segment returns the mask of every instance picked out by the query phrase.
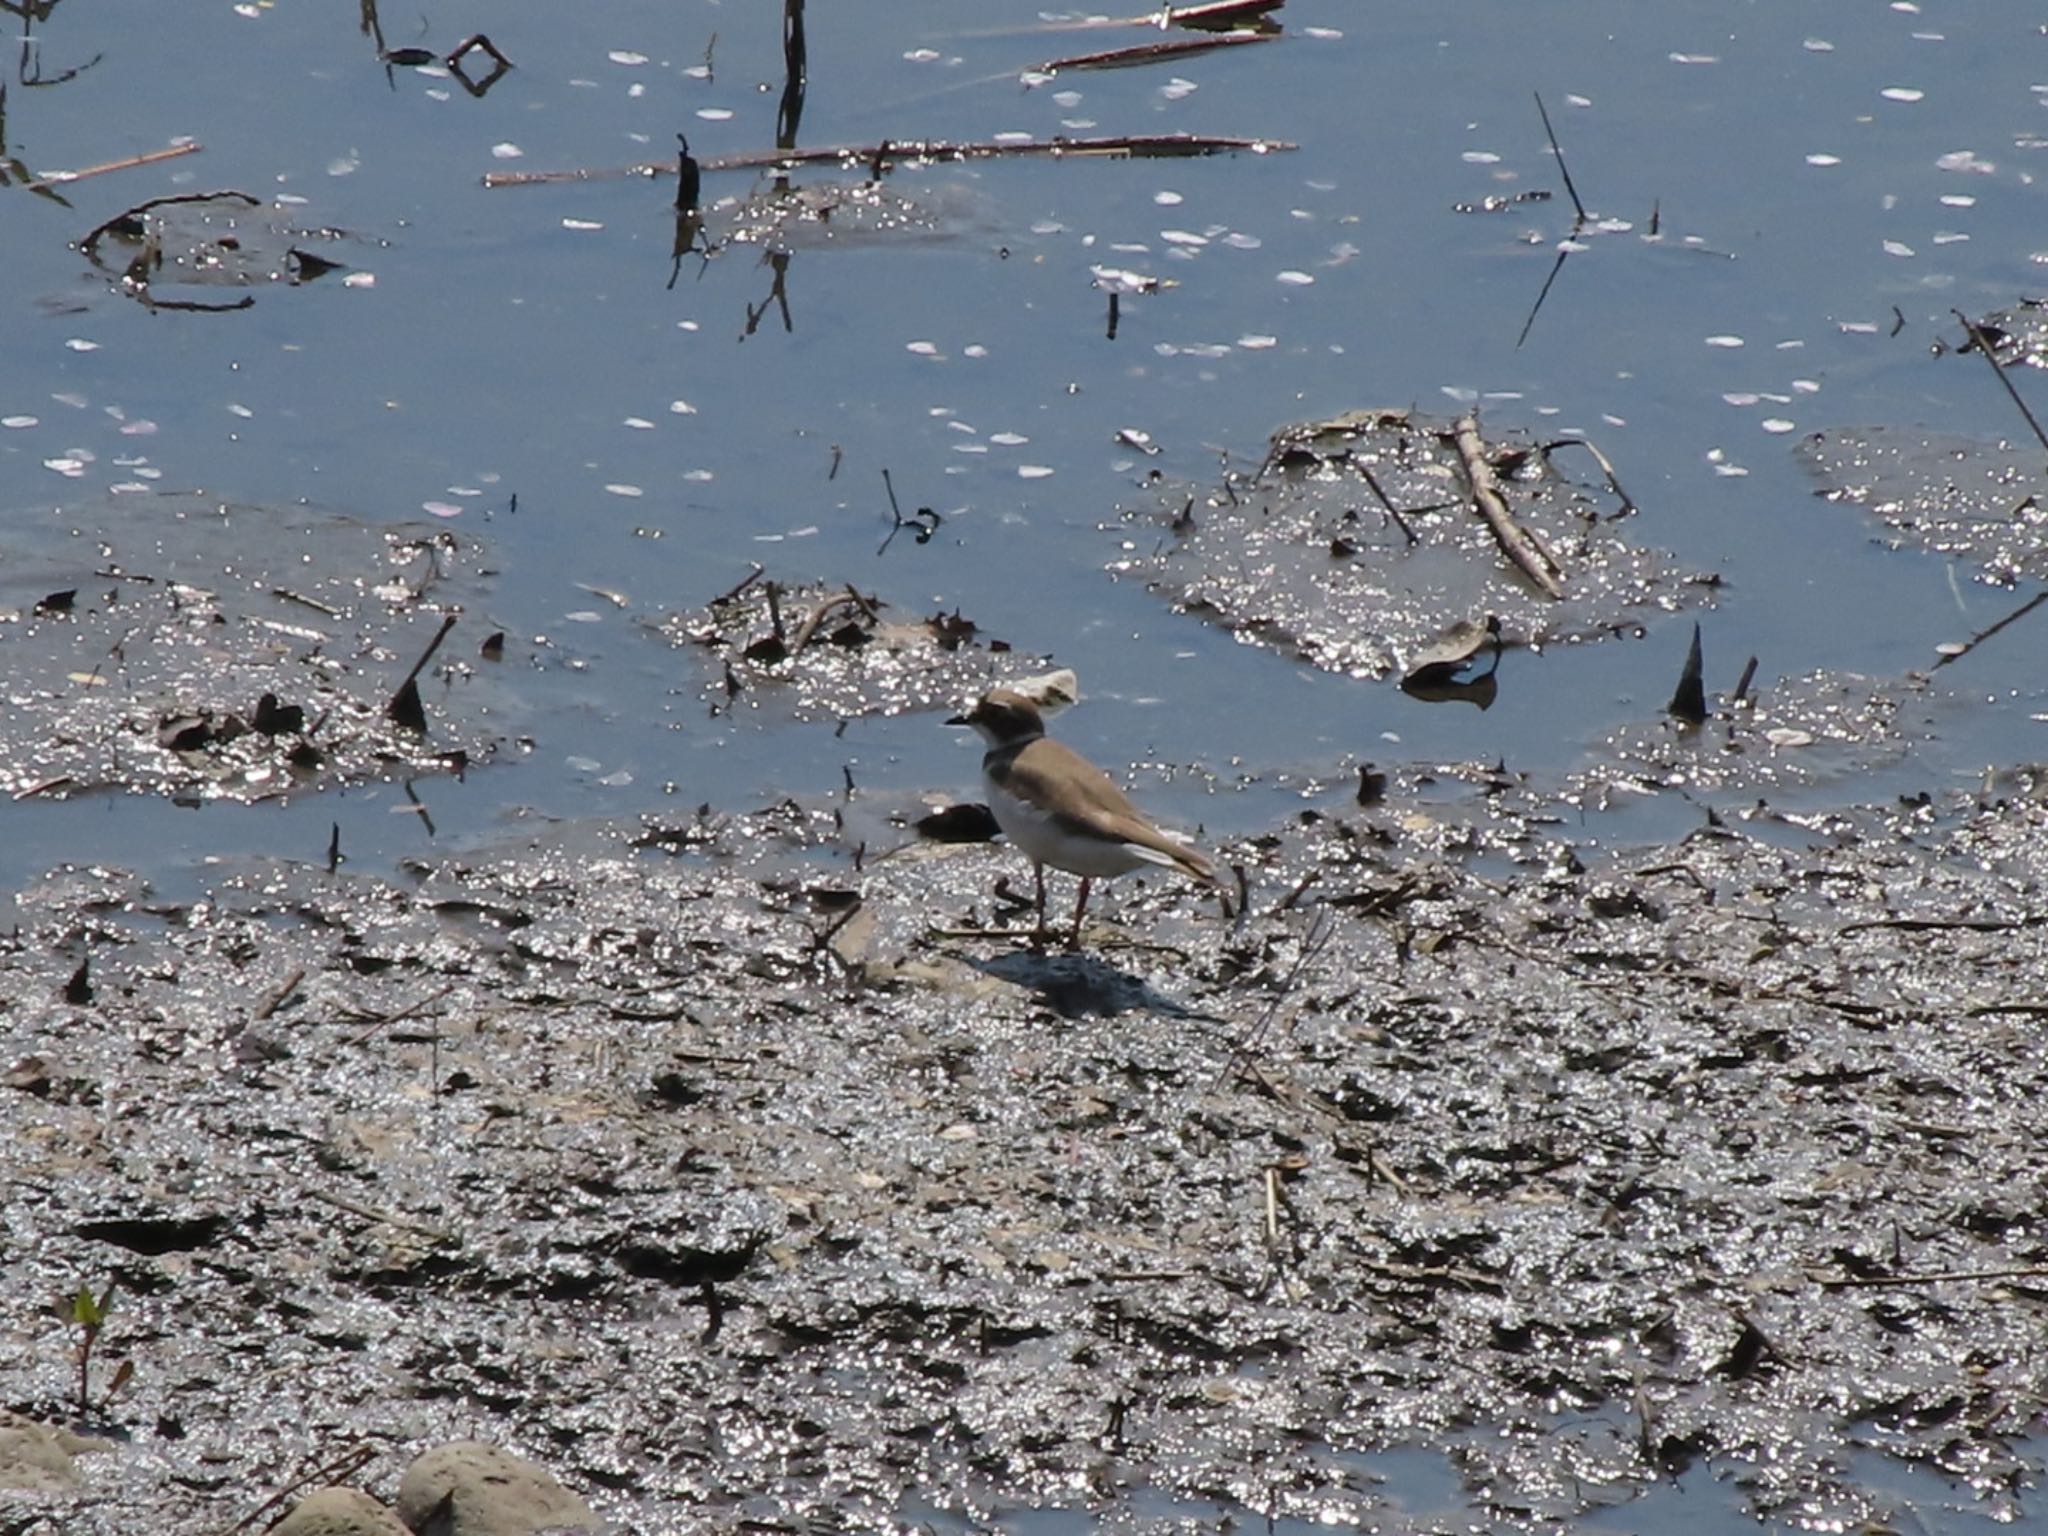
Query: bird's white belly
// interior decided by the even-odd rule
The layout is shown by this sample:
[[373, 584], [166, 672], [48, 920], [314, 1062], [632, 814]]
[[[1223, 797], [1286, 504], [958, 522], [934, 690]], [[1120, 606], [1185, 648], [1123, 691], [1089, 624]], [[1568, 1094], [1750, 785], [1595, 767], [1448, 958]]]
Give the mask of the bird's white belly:
[[989, 782], [987, 787], [992, 814], [1004, 834], [1031, 858], [1067, 872], [1092, 878], [1112, 878], [1145, 866], [1169, 862], [1152, 852], [1121, 840], [1077, 833], [1060, 826], [1054, 819]]

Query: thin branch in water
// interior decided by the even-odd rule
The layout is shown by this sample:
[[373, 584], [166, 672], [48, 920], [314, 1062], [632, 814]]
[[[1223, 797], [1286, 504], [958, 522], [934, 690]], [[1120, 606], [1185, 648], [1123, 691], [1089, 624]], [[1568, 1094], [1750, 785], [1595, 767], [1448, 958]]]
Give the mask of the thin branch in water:
[[1536, 92], [1535, 100], [1554, 157], [1557, 161], [1565, 188], [1574, 206], [1576, 215], [1574, 233], [1588, 221], [1588, 214], [1578, 194], [1540, 93]]
[[701, 175], [699, 164], [691, 154], [686, 136], [678, 132], [679, 149], [676, 171], [678, 184], [674, 202], [675, 211], [680, 214], [694, 210], [700, 205]]
[[711, 599], [707, 606], [713, 609], [736, 599], [762, 577], [765, 568], [757, 562], [749, 562], [753, 565], [750, 573], [725, 592]]
[[1406, 537], [1409, 546], [1413, 547], [1420, 542], [1417, 535], [1401, 513], [1392, 503], [1369, 467], [1359, 462], [1354, 457], [1353, 466], [1365, 481], [1382, 508]]
[[1937, 670], [1965, 656], [1977, 647], [2048, 601], [2048, 589], [2044, 589], [2014, 611], [2006, 615], [1964, 643], [1951, 649], [1944, 649], [1930, 670]]
[[1977, 324], [1959, 310], [1952, 309], [1952, 313], [1965, 327], [1972, 341], [1983, 354], [2003, 387], [2044, 449], [2048, 449], [2048, 437], [1998, 361], [1992, 344]]
[[1546, 461], [1555, 450], [1568, 446], [1580, 447], [1589, 453], [1600, 467], [1610, 488], [1621, 505], [1616, 517], [1632, 515], [1640, 510], [1621, 484], [1611, 462], [1601, 449], [1589, 439], [1572, 436], [1546, 445], [1540, 450]]
[[784, 25], [783, 32], [785, 80], [777, 115], [776, 142], [779, 149], [787, 150], [795, 147], [807, 86], [807, 48], [804, 25], [804, 0], [784, 0]]
[[884, 554], [897, 534], [907, 527], [912, 530], [914, 541], [919, 544], [928, 543], [943, 520], [931, 507], [920, 507], [911, 517], [905, 518], [901, 512], [889, 470], [885, 467], [882, 472], [893, 518], [891, 530], [877, 550], [878, 557]]
[[1748, 659], [1730, 700], [1731, 704], [1741, 704], [1747, 700], [1759, 663], [1758, 658], [1753, 655]]
[[1517, 350], [1523, 345], [1531, 331], [1534, 323], [1567, 259], [1574, 248], [1569, 242], [1560, 244], [1553, 266], [1529, 311], [1516, 342]]

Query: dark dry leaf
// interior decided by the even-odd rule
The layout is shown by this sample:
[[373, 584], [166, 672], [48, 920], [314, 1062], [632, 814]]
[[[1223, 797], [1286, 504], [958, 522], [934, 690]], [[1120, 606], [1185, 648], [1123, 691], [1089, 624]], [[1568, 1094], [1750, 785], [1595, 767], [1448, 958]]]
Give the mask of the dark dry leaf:
[[922, 837], [942, 843], [978, 843], [992, 841], [1001, 832], [991, 812], [984, 804], [963, 803], [951, 805], [923, 817], [914, 823], [914, 830]]
[[1714, 1367], [1715, 1374], [1738, 1380], [1746, 1379], [1755, 1373], [1774, 1352], [1768, 1339], [1751, 1320], [1745, 1319], [1741, 1333], [1728, 1355]]
[[1701, 725], [1707, 718], [1707, 709], [1703, 688], [1703, 656], [1700, 624], [1695, 622], [1687, 658], [1678, 685], [1667, 707], [1669, 713], [1691, 725]]
[[408, 679], [392, 697], [386, 707], [386, 715], [402, 728], [423, 734], [427, 728], [427, 722], [416, 680]]
[[73, 608], [77, 593], [77, 588], [53, 592], [46, 595], [35, 604], [35, 613], [40, 614], [57, 614], [70, 612]]
[[93, 1002], [94, 992], [89, 978], [89, 958], [81, 961], [63, 989], [63, 997], [66, 1002], [75, 1006], [83, 1006]]
[[501, 630], [486, 636], [479, 648], [480, 656], [485, 660], [497, 661], [503, 658], [506, 640], [505, 633]]
[[303, 734], [305, 722], [303, 706], [295, 705], [280, 705], [274, 693], [265, 692], [260, 698], [251, 722], [253, 729], [271, 738], [283, 734]]
[[311, 281], [333, 271], [344, 269], [345, 264], [316, 255], [294, 245], [287, 250], [286, 259], [297, 281]]
[[201, 714], [166, 717], [159, 722], [158, 737], [159, 745], [172, 752], [193, 752], [203, 750], [214, 738], [211, 715]]
[[952, 651], [971, 641], [978, 632], [978, 626], [956, 610], [952, 613], [935, 615], [928, 622], [932, 632], [942, 649]]
[[1483, 621], [1459, 620], [1445, 628], [1438, 637], [1416, 653], [1403, 679], [1403, 686], [1426, 686], [1448, 682], [1483, 649], [1491, 646], [1497, 667], [1501, 644], [1499, 619], [1491, 614]]

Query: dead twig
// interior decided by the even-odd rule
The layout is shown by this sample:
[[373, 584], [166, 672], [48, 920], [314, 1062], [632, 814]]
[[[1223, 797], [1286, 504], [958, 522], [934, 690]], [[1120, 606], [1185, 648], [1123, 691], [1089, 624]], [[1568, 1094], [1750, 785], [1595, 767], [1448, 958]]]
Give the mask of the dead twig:
[[296, 968], [281, 984], [271, 990], [259, 1005], [254, 1015], [256, 1020], [265, 1020], [275, 1014], [300, 986], [306, 974], [305, 967]]
[[76, 248], [96, 261], [95, 247], [102, 238], [126, 225], [138, 229], [142, 216], [152, 210], [169, 205], [220, 200], [234, 200], [250, 207], [261, 207], [261, 199], [233, 188], [213, 191], [169, 195], [150, 199], [113, 215], [77, 242]]
[[825, 599], [812, 610], [798, 627], [787, 648], [790, 655], [799, 654], [810, 644], [826, 617], [843, 608], [851, 606], [867, 608], [867, 603], [859, 594], [849, 589]]
[[1466, 415], [1455, 421], [1452, 436], [1476, 508], [1491, 530], [1502, 552], [1545, 595], [1553, 599], [1563, 598], [1562, 570], [1533, 530], [1524, 529], [1514, 518], [1492, 468], [1476, 416]]
[[708, 607], [717, 607], [735, 600], [744, 593], [763, 576], [765, 568], [758, 563], [754, 563], [751, 572], [728, 590], [710, 600]]
[[[873, 171], [888, 165], [1008, 157], [1046, 157], [1173, 158], [1244, 152], [1262, 154], [1292, 151], [1299, 146], [1292, 141], [1215, 135], [1171, 134], [1072, 138], [1060, 137], [1041, 142], [894, 140], [872, 146], [832, 146], [807, 149], [769, 150], [699, 160], [700, 172], [784, 168], [820, 164]], [[481, 179], [486, 189], [675, 174], [673, 165], [644, 163], [621, 168], [491, 172]]]
[[1994, 933], [2016, 931], [2039, 926], [2048, 921], [2048, 915], [2010, 920], [1986, 919], [1936, 919], [1892, 918], [1861, 921], [1843, 925], [1836, 930], [1837, 936], [1873, 930], [1888, 930], [1912, 932], [1927, 931], [1956, 931]]
[[1386, 514], [1402, 532], [1411, 548], [1419, 543], [1418, 537], [1401, 512], [1392, 503], [1370, 468], [1354, 457], [1353, 466], [1364, 480]]
[[1758, 658], [1752, 655], [1748, 660], [1731, 697], [1731, 704], [1742, 704], [1747, 698], [1758, 667]]
[[1545, 445], [1539, 449], [1547, 464], [1553, 451], [1561, 448], [1575, 446], [1583, 449], [1591, 455], [1602, 471], [1608, 485], [1620, 504], [1616, 517], [1632, 515], [1641, 510], [1622, 486], [1611, 462], [1600, 448], [1589, 439], [1573, 436]]
[[1219, 1086], [1235, 1071], [1246, 1062], [1269, 1028], [1306, 967], [1327, 945], [1335, 933], [1336, 921], [1332, 909], [1325, 905], [1319, 908], [1306, 933], [1294, 961], [1276, 994], [1251, 1029], [1230, 1055], [1212, 1082], [1212, 1089]]
[[301, 1186], [299, 1193], [314, 1200], [374, 1222], [427, 1237], [438, 1243], [448, 1244], [457, 1241], [452, 1233], [432, 1226], [388, 1213], [314, 1187]]
[[[393, 1012], [375, 1015], [367, 1028], [346, 1042], [350, 1046], [359, 1046], [366, 1043], [381, 1030], [392, 1024], [416, 1015], [432, 1004], [450, 995], [456, 988], [451, 982], [415, 1002]], [[363, 1018], [362, 1014], [356, 1014], [355, 1018]]]
[[1066, 70], [1110, 69], [1140, 66], [1245, 44], [1273, 41], [1279, 34], [1267, 32], [1244, 31], [1221, 33], [1209, 36], [1144, 44], [1049, 60], [1036, 67], [1039, 73], [1052, 76]]
[[1939, 1271], [1892, 1276], [1825, 1276], [1809, 1272], [1808, 1279], [1825, 1289], [1892, 1288], [1938, 1283], [1976, 1283], [2008, 1279], [2048, 1279], [2048, 1267], [2014, 1267], [1984, 1270]]
[[914, 541], [920, 545], [928, 543], [944, 520], [931, 507], [921, 507], [908, 519], [901, 512], [889, 469], [885, 467], [882, 472], [893, 517], [892, 528], [878, 549], [878, 557], [886, 552], [896, 535], [907, 527], [912, 530]]
[[[328, 1486], [344, 1483], [374, 1459], [378, 1452], [374, 1444], [359, 1444], [326, 1461], [313, 1463], [282, 1485], [253, 1510], [227, 1529], [223, 1536], [234, 1536], [247, 1529], [301, 1490], [313, 1485]], [[277, 1522], [265, 1522], [264, 1529]]]
[[484, 34], [476, 32], [465, 39], [444, 57], [443, 62], [450, 69], [456, 68], [471, 51], [485, 52], [501, 70], [508, 70], [517, 66]]
[[427, 728], [424, 707], [417, 685], [417, 679], [457, 622], [457, 614], [445, 614], [441, 626], [402, 682], [387, 702], [385, 710], [387, 717], [406, 729], [421, 733]]
[[63, 185], [97, 176], [145, 166], [199, 152], [204, 147], [194, 140], [160, 149], [101, 163], [74, 170], [47, 172], [22, 184], [28, 191]]

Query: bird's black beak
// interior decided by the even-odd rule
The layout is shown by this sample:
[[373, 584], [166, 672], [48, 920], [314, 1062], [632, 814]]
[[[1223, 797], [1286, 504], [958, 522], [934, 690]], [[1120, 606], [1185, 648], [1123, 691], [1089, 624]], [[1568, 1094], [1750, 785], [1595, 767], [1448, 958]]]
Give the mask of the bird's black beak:
[[966, 714], [957, 714], [949, 718], [943, 723], [949, 726], [960, 727], [971, 726], [972, 722]]

